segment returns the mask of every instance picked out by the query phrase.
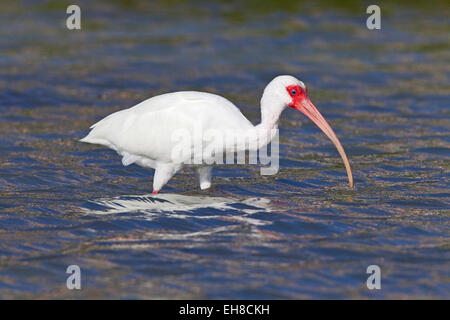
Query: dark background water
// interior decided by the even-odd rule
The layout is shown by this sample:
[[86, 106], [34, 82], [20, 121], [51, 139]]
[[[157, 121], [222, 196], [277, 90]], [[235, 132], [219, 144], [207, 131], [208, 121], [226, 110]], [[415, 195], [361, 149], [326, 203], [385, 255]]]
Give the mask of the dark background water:
[[[449, 5], [446, 1], [379, 3], [382, 11], [382, 30], [372, 32], [365, 27], [367, 2], [236, 1], [77, 1], [82, 11], [82, 31], [68, 31], [65, 26], [67, 1], [1, 1], [0, 5], [0, 298], [450, 298], [449, 243], [450, 85]], [[145, 195], [151, 192], [152, 171], [135, 166], [123, 167], [118, 156], [110, 150], [77, 142], [94, 122], [117, 110], [126, 108], [158, 93], [190, 89], [218, 93], [234, 101], [255, 124], [259, 119], [259, 100], [264, 86], [278, 74], [293, 74], [308, 84], [310, 96], [335, 129], [352, 163], [356, 187], [348, 189], [344, 167], [332, 144], [307, 118], [286, 109], [281, 121], [281, 170], [277, 176], [261, 177], [257, 166], [216, 167], [212, 190], [199, 191], [197, 180], [188, 169], [173, 178], [158, 199]], [[72, 292], [65, 287], [67, 265], [78, 264], [82, 272], [82, 290]], [[366, 289], [366, 267], [373, 264], [381, 266], [382, 290]]]

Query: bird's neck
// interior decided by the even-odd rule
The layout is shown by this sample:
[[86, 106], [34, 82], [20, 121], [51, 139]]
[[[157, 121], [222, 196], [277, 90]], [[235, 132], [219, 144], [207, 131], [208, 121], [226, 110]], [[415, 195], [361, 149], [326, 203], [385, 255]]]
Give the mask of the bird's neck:
[[261, 129], [267, 130], [269, 131], [273, 129], [278, 129], [279, 120], [280, 116], [280, 113], [275, 113], [271, 112], [266, 114], [262, 113], [261, 119], [261, 123], [256, 126], [260, 128]]
[[277, 129], [280, 117], [282, 112], [284, 108], [283, 102], [270, 90], [266, 88], [261, 99], [261, 122], [258, 126], [267, 130]]
[[255, 126], [256, 133], [258, 137], [258, 143], [259, 147], [263, 147], [269, 143], [277, 133], [278, 129], [279, 120], [283, 107], [278, 105], [277, 106], [277, 102], [266, 98], [263, 94], [263, 98], [261, 100], [261, 123]]

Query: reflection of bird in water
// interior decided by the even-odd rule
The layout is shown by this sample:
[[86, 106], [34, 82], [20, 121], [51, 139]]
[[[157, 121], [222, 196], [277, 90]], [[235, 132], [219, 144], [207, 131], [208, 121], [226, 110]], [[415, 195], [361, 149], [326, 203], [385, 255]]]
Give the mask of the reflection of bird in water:
[[[274, 239], [275, 235], [261, 227], [273, 224], [272, 217], [271, 200], [264, 198], [250, 198], [242, 200], [221, 197], [191, 196], [175, 194], [159, 194], [136, 196], [132, 195], [120, 196], [109, 199], [102, 199], [90, 201], [80, 209], [87, 215], [108, 215], [108, 221], [125, 217], [138, 216], [140, 220], [152, 221], [159, 227], [154, 229], [146, 229], [146, 238], [153, 240], [157, 239], [168, 240], [207, 240], [212, 235], [227, 234], [235, 232], [243, 227], [248, 229], [246, 236], [259, 239]], [[119, 248], [139, 248], [152, 247], [153, 243], [144, 243], [141, 233], [137, 239], [132, 234], [125, 237], [121, 236], [107, 239], [108, 246]], [[183, 221], [184, 228], [180, 228], [180, 221]], [[262, 211], [265, 215], [259, 215]]]
[[[238, 210], [245, 214], [257, 212], [261, 211], [270, 212], [270, 200], [263, 198], [251, 198], [241, 201], [235, 199], [220, 197], [196, 196], [191, 196], [175, 194], [158, 194], [160, 195], [126, 196], [121, 196], [110, 199], [103, 199], [88, 201], [95, 206], [91, 208], [84, 208], [83, 211], [90, 214], [117, 214], [131, 212], [142, 212], [151, 214], [156, 213], [192, 212], [198, 209], [207, 208], [220, 210]], [[236, 206], [241, 206], [237, 209]]]
[[[230, 132], [234, 132], [239, 141], [247, 141], [241, 148], [246, 149], [250, 148], [249, 140], [256, 139], [256, 150], [268, 144], [274, 136], [274, 129], [277, 129], [280, 116], [283, 110], [290, 107], [303, 113], [313, 121], [334, 143], [345, 164], [350, 186], [354, 186], [349, 162], [343, 148], [333, 130], [309, 99], [305, 85], [293, 76], [277, 76], [266, 86], [261, 101], [261, 123], [255, 126], [243, 115], [237, 107], [228, 100], [218, 95], [202, 92], [184, 91], [165, 94], [151, 98], [131, 108], [114, 113], [93, 125], [89, 134], [80, 141], [84, 142], [103, 145], [115, 150], [122, 156], [122, 164], [127, 165], [135, 163], [144, 167], [154, 168], [153, 193], [157, 193], [185, 163], [187, 158], [204, 159], [203, 148], [195, 148], [195, 140], [186, 140], [188, 150], [192, 150], [193, 154], [180, 153], [174, 157], [173, 152], [179, 142], [173, 140], [173, 134], [178, 130], [192, 137], [196, 135], [195, 129], [200, 127], [203, 132], [210, 130], [223, 133], [225, 137]], [[200, 161], [196, 167], [199, 177], [201, 190], [210, 188], [212, 176], [212, 161]], [[238, 149], [237, 141], [235, 145], [221, 143], [217, 151], [217, 145], [213, 148], [216, 154]]]

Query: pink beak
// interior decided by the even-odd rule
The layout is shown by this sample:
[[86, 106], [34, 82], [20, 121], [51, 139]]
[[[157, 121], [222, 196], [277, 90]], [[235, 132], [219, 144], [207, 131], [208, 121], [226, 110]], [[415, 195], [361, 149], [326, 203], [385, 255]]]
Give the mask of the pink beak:
[[308, 97], [306, 97], [300, 101], [296, 101], [293, 108], [303, 113], [317, 125], [327, 136], [333, 143], [337, 149], [344, 163], [347, 173], [350, 187], [354, 186], [352, 173], [350, 165], [348, 159], [344, 150], [339, 140], [333, 130], [324, 118], [317, 109], [311, 102]]

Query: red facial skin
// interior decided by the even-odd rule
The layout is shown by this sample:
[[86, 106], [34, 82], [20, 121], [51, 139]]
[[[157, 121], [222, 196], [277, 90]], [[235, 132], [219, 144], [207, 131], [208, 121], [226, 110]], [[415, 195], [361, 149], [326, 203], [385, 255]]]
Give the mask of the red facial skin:
[[[304, 91], [303, 88], [298, 85], [291, 85], [287, 87], [286, 88], [286, 89], [288, 92], [292, 99], [292, 101], [288, 106], [292, 108], [296, 109], [296, 105], [299, 106], [303, 100], [308, 98], [307, 96], [307, 92]], [[293, 90], [295, 90], [295, 94], [293, 94]]]

